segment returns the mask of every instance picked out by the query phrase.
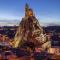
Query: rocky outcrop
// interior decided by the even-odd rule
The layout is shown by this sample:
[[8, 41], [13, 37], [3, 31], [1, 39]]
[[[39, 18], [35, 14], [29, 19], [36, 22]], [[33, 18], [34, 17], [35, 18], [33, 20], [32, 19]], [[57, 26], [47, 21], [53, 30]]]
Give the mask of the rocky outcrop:
[[[29, 46], [29, 47], [42, 47], [43, 49], [45, 49], [45, 45], [46, 45], [46, 48], [48, 43], [48, 47], [50, 47], [51, 46], [50, 41], [48, 41], [48, 39], [47, 39], [46, 34], [43, 33], [43, 30], [42, 27], [40, 25], [37, 19], [36, 19], [36, 17], [34, 16], [33, 10], [31, 8], [29, 8], [29, 6], [26, 4], [26, 7], [25, 7], [25, 17], [24, 18], [23, 17], [19, 25], [18, 29], [18, 28], [14, 39], [14, 44], [13, 45], [14, 48], [17, 48], [17, 47], [23, 47], [23, 46], [26, 47], [26, 46]], [[47, 44], [46, 44], [47, 41]], [[44, 44], [45, 44], [45, 45]]]

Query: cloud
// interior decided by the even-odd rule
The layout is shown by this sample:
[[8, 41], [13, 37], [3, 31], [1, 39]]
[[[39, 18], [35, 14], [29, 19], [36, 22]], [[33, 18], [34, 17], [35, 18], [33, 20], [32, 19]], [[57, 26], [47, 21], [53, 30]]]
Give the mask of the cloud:
[[[20, 19], [11, 19], [3, 18], [5, 19], [1, 18], [3, 19], [0, 18], [0, 26], [13, 26], [17, 25], [15, 26], [19, 25], [20, 22], [22, 18], [21, 16]], [[43, 18], [45, 17], [38, 17], [40, 18], [37, 17], [39, 22], [41, 26], [52, 26], [57, 25], [58, 26], [59, 25], [60, 27], [60, 22], [58, 21], [53, 21], [55, 22], [51, 21], [48, 20], [51, 20], [49, 19], [46, 20], [46, 19]], [[47, 20], [49, 21], [49, 22], [47, 22]], [[40, 20], [39, 21], [39, 19], [40, 19]]]
[[0, 26], [10, 26], [19, 25], [19, 20], [0, 20]]

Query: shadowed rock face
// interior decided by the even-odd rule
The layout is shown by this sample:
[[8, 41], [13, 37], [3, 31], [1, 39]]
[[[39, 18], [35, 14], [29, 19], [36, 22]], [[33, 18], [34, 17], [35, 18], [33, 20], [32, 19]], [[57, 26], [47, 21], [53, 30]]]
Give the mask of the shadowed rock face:
[[[25, 46], [33, 47], [40, 46], [41, 48], [41, 45], [45, 43], [45, 42], [49, 40], [47, 38], [46, 40], [46, 35], [43, 34], [43, 30], [35, 16], [34, 17], [33, 10], [31, 9], [26, 5], [25, 10], [25, 17], [23, 18], [22, 19], [17, 30], [15, 37], [15, 41], [13, 42], [15, 42], [13, 46], [14, 47], [24, 47], [22, 46], [27, 47]], [[30, 15], [29, 16], [29, 14], [30, 14]]]

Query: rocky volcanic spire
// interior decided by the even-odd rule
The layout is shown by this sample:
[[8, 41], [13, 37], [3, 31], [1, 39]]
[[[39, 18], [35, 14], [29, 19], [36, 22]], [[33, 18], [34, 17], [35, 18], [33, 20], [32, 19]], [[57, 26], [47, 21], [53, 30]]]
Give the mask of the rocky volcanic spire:
[[25, 17], [23, 18], [22, 19], [20, 23], [16, 33], [13, 47], [16, 47], [14, 48], [21, 46], [19, 47], [24, 46], [33, 46], [37, 47], [38, 46], [42, 47], [43, 46], [45, 48], [44, 42], [45, 44], [47, 40], [48, 41], [49, 40], [45, 38], [47, 37], [43, 34], [43, 30], [35, 16], [34, 17], [33, 10], [30, 8], [29, 8], [28, 4], [26, 4], [25, 9]]

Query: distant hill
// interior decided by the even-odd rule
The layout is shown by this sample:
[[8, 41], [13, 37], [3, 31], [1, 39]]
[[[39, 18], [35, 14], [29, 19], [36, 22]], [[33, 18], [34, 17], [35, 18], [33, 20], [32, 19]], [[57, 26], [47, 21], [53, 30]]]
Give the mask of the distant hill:
[[[53, 31], [59, 33], [60, 31], [60, 26], [46, 26], [48, 27], [44, 27], [42, 28], [46, 31], [44, 32], [49, 32]], [[5, 30], [9, 29], [14, 30], [18, 28], [18, 26], [1, 26], [0, 29], [1, 31], [2, 29]]]
[[47, 32], [49, 32], [53, 31], [59, 33], [60, 31], [60, 26], [46, 26], [48, 27], [43, 27], [43, 29]]

